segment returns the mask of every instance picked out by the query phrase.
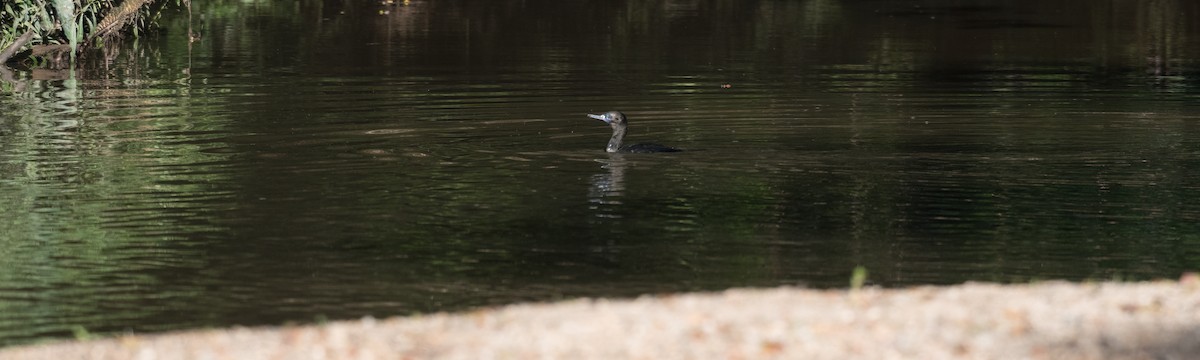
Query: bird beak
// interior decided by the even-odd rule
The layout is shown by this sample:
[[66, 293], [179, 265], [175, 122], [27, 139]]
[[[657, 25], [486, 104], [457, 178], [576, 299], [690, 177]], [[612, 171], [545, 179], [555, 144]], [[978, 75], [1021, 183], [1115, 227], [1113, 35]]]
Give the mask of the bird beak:
[[588, 114], [587, 116], [591, 118], [603, 121], [607, 123], [611, 123], [611, 119], [604, 115]]

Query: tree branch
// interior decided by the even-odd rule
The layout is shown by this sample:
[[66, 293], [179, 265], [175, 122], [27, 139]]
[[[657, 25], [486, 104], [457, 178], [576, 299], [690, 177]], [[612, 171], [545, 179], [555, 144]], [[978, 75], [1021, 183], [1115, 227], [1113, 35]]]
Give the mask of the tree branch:
[[29, 30], [17, 38], [14, 43], [10, 45], [2, 51], [0, 51], [0, 64], [4, 64], [20, 49], [33, 38], [34, 34], [35, 34], [33, 30]]

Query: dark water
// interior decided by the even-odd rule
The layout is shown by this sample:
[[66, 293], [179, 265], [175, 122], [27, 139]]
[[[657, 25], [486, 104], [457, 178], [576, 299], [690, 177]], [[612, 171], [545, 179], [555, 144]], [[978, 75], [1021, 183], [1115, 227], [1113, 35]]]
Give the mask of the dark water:
[[[869, 268], [871, 283], [887, 286], [997, 281], [1171, 278], [1200, 265], [1200, 115], [1198, 5], [1190, 1], [649, 1], [414, 1], [389, 4], [331, 1], [197, 3], [191, 23], [203, 38], [188, 47], [186, 14], [169, 15], [167, 32], [126, 43], [123, 53], [64, 82], [18, 71], [0, 90], [0, 346], [69, 336], [79, 330], [102, 334], [411, 314], [526, 301], [780, 285], [844, 287], [855, 265]], [[612, 155], [602, 152], [610, 130], [583, 115], [614, 109], [630, 115], [632, 141], [656, 141], [688, 150], [674, 154]]]

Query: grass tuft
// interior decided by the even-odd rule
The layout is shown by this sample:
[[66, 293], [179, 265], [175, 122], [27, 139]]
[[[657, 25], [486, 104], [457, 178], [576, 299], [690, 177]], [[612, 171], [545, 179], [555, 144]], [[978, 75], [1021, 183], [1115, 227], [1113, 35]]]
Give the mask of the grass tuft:
[[865, 267], [860, 265], [855, 267], [852, 274], [850, 282], [850, 289], [856, 291], [862, 288], [867, 278], [868, 272]]

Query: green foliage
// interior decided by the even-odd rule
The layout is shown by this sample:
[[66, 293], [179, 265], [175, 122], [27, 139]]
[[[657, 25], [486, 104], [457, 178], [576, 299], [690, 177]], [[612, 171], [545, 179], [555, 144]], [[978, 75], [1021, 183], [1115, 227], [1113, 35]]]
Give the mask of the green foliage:
[[[95, 36], [107, 22], [114, 25], [107, 29], [109, 36], [118, 30], [131, 31], [136, 36], [141, 28], [152, 25], [156, 19], [146, 5], [156, 2], [169, 3], [173, 1], [145, 0], [12, 0], [3, 2], [0, 12], [0, 49], [6, 48], [14, 44], [21, 35], [31, 30], [36, 34], [30, 43], [17, 45], [23, 47], [38, 44], [70, 44], [73, 59], [81, 46], [101, 44], [104, 39]], [[174, 0], [175, 4], [186, 3], [182, 0]]]
[[[4, 24], [0, 29], [0, 48], [6, 47], [27, 31], [32, 30], [41, 35], [46, 33], [45, 29], [52, 29], [54, 25], [46, 8], [41, 1], [33, 0], [15, 0], [11, 2], [5, 2], [0, 11], [0, 24]], [[37, 36], [36, 38], [43, 38], [43, 36]]]

